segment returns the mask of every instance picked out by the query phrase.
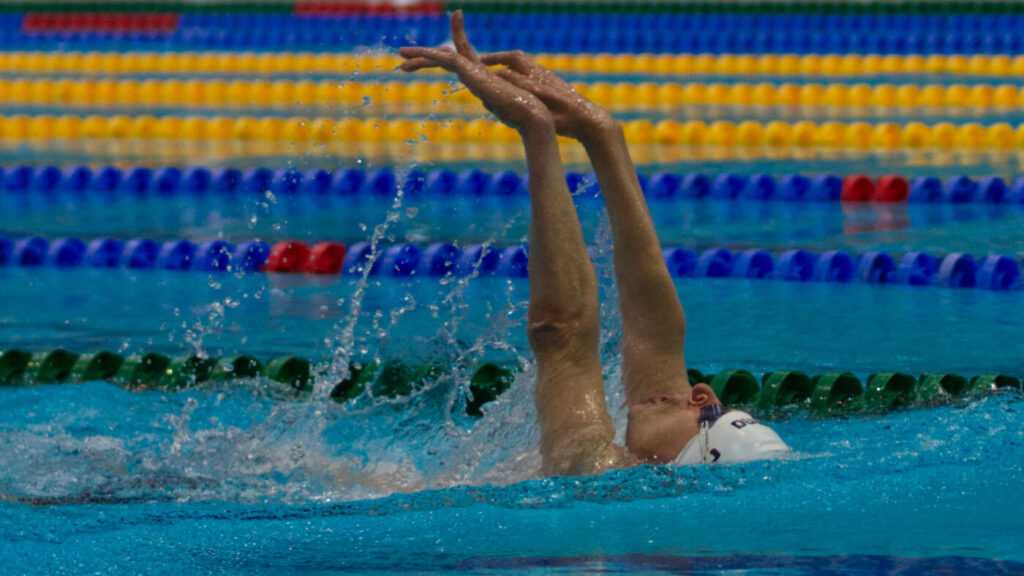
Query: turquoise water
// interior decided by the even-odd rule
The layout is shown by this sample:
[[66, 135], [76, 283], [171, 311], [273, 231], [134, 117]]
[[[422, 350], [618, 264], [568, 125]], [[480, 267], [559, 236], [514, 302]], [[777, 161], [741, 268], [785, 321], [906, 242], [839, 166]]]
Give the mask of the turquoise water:
[[[215, 356], [242, 352], [265, 355], [290, 353], [330, 361], [332, 347], [350, 327], [354, 303], [361, 313], [341, 351], [355, 357], [435, 357], [457, 352], [473, 358], [528, 359], [524, 328], [528, 289], [526, 281], [489, 277], [445, 284], [434, 279], [373, 279], [357, 299], [358, 282], [348, 277], [311, 277], [265, 274], [244, 276], [150, 271], [38, 270], [0, 268], [0, 280], [7, 289], [0, 303], [0, 339], [10, 346], [49, 350], [55, 341], [70, 349], [84, 351], [102, 349], [177, 353], [199, 349]], [[754, 370], [843, 368], [864, 374], [875, 370], [931, 371], [1024, 373], [1024, 361], [1016, 344], [1024, 323], [1014, 312], [1024, 304], [1024, 293], [892, 286], [807, 284], [733, 279], [684, 279], [676, 283], [688, 317], [687, 359], [694, 366], [710, 372], [742, 366]], [[598, 261], [604, 296], [602, 311], [608, 361], [613, 364], [619, 323], [615, 301], [610, 292], [610, 263], [602, 256]]]
[[244, 390], [213, 390], [166, 396], [127, 393], [103, 383], [4, 392], [2, 486], [32, 504], [0, 504], [0, 553], [10, 574], [100, 573], [204, 574], [381, 573], [679, 573], [682, 569], [747, 574], [952, 573], [1014, 574], [1024, 567], [1015, 502], [1024, 478], [1020, 397], [996, 397], [973, 405], [838, 421], [793, 420], [775, 424], [799, 454], [794, 460], [709, 468], [644, 467], [584, 479], [535, 479], [534, 435], [525, 384], [514, 390], [521, 395], [496, 408], [473, 427], [440, 426], [437, 403], [419, 402], [354, 414], [342, 407], [258, 398]]
[[[663, 245], [742, 247], [869, 250], [903, 251], [909, 248], [940, 254], [964, 251], [979, 255], [991, 253], [1017, 255], [1024, 239], [1024, 206], [977, 204], [843, 205], [836, 204], [713, 200], [691, 201], [652, 201], [652, 214]], [[243, 242], [258, 238], [271, 243], [278, 240], [337, 241], [349, 244], [365, 240], [372, 225], [383, 221], [392, 208], [389, 201], [373, 198], [260, 197], [241, 195], [235, 198], [118, 198], [111, 200], [0, 196], [0, 231], [12, 236], [35, 235], [51, 238], [74, 236], [87, 239], [101, 237], [206, 240], [220, 238]], [[466, 244], [493, 241], [501, 245], [525, 242], [530, 212], [527, 198], [506, 198], [406, 200], [384, 239], [388, 242], [458, 241]], [[589, 240], [595, 243], [605, 221], [603, 203], [590, 199], [579, 199], [579, 214]], [[442, 230], [454, 230], [458, 233], [438, 234]]]
[[[316, 475], [296, 465], [278, 477], [301, 503], [286, 504], [264, 496], [275, 484], [257, 472], [266, 458], [288, 452], [288, 439], [249, 433], [205, 435], [203, 456], [220, 464], [196, 465], [192, 474], [228, 478], [236, 490], [262, 493], [249, 502], [195, 501], [219, 489], [218, 482], [174, 475], [180, 457], [167, 456], [130, 480], [115, 480], [94, 492], [108, 503], [5, 508], [2, 549], [11, 573], [181, 573], [240, 574], [450, 572], [489, 573], [679, 573], [681, 567], [702, 567], [709, 573], [828, 574], [894, 572], [917, 574], [948, 572], [951, 567], [972, 573], [1011, 574], [1020, 572], [1019, 520], [1013, 506], [1021, 477], [1020, 402], [1000, 398], [964, 409], [947, 409], [840, 423], [795, 421], [779, 425], [780, 431], [802, 448], [802, 460], [713, 468], [639, 468], [594, 478], [530, 480], [506, 486], [448, 488], [353, 502], [334, 501], [318, 490]], [[145, 469], [145, 463], [122, 452], [144, 450], [136, 442], [114, 447], [57, 436], [38, 452], [62, 453], [68, 472], [104, 474], [103, 465]], [[134, 402], [97, 383], [82, 408], [119, 405], [128, 422], [173, 414], [187, 403], [182, 397], [160, 409], [147, 402]], [[249, 470], [237, 464], [239, 451], [258, 453]], [[306, 465], [323, 471], [321, 456], [305, 452]], [[181, 452], [192, 455], [201, 448], [185, 441]], [[230, 398], [218, 413], [231, 413]], [[89, 418], [80, 418], [77, 426], [89, 428]], [[997, 447], [1004, 457], [990, 456]]]
[[[708, 468], [643, 467], [592, 478], [539, 478], [534, 413], [528, 372], [477, 422], [460, 415], [460, 394], [468, 377], [456, 371], [410, 400], [337, 404], [325, 398], [329, 380], [305, 399], [256, 381], [175, 393], [128, 392], [104, 382], [0, 389], [0, 491], [9, 501], [0, 503], [0, 555], [9, 573], [283, 574], [298, 573], [680, 573], [809, 574], [978, 572], [1013, 574], [1024, 569], [1016, 498], [1024, 475], [1024, 403], [1016, 391], [964, 405], [834, 421], [799, 416], [773, 424], [798, 453], [792, 460]], [[529, 362], [522, 329], [527, 291], [523, 281], [488, 278], [444, 285], [434, 280], [374, 280], [360, 293], [357, 279], [283, 276], [3, 269], [0, 280], [8, 289], [0, 305], [0, 340], [34, 350], [62, 341], [68, 348], [308, 354], [329, 361], [330, 352], [388, 357], [445, 352], [466, 360], [500, 358]], [[729, 368], [875, 371], [1024, 372], [1018, 346], [1020, 294], [860, 285], [810, 285], [701, 279], [678, 284], [690, 321], [688, 356], [692, 365], [711, 371]], [[597, 257], [603, 287], [607, 388], [620, 430], [624, 424], [614, 351], [618, 325], [605, 256]], [[353, 302], [363, 311], [346, 340]]]

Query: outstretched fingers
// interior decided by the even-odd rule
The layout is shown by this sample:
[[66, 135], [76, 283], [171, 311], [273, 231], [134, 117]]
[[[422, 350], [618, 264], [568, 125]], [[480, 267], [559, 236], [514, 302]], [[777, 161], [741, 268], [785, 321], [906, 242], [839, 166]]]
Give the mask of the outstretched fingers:
[[514, 70], [492, 71], [484, 65], [470, 43], [464, 29], [464, 19], [460, 10], [452, 14], [452, 37], [455, 48], [403, 47], [398, 51], [404, 61], [399, 67], [402, 71], [411, 72], [427, 68], [439, 67], [456, 74], [461, 82], [482, 101], [483, 105], [500, 119], [508, 124], [518, 128], [541, 121], [551, 122], [550, 113], [533, 93], [541, 88], [540, 84], [527, 79], [504, 75]]
[[471, 62], [461, 54], [446, 48], [406, 47], [400, 50], [400, 55], [407, 60], [400, 66], [404, 71], [411, 71], [431, 67], [440, 67], [457, 74], [460, 80], [472, 91], [485, 99], [495, 96], [498, 86], [502, 81], [478, 63]]
[[401, 66], [402, 69], [409, 72], [428, 67], [441, 67], [453, 72], [457, 72], [459, 68], [459, 54], [447, 48], [404, 47], [399, 50], [399, 55], [405, 59]]
[[479, 58], [475, 50], [469, 40], [465, 30], [464, 16], [462, 10], [457, 10], [452, 14], [451, 21], [452, 40], [459, 54], [473, 62], [480, 62]]
[[397, 68], [405, 72], [413, 72], [424, 69], [438, 68], [441, 66], [434, 61], [426, 58], [418, 57], [405, 60]]
[[530, 75], [538, 72], [541, 68], [535, 64], [525, 52], [518, 50], [504, 51], [485, 54], [480, 57], [481, 62], [488, 65], [503, 65], [524, 75]]

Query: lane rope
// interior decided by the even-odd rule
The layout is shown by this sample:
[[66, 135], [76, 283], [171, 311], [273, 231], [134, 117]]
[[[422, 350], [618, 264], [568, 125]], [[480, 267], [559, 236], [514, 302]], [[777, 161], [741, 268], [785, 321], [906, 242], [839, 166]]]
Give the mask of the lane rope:
[[[37, 167], [24, 164], [0, 167], [0, 189], [14, 196], [30, 194], [84, 201], [111, 201], [122, 198], [175, 197], [220, 197], [233, 202], [239, 194], [258, 196], [269, 192], [281, 198], [301, 196], [318, 197], [366, 197], [391, 200], [400, 188], [409, 201], [431, 198], [527, 197], [526, 175], [510, 170], [492, 172], [475, 169], [454, 170], [443, 168], [398, 170], [386, 167], [369, 170], [354, 168], [333, 170], [256, 167], [243, 170], [235, 167], [175, 166], [122, 168], [115, 166], [96, 167], [78, 166], [63, 169], [53, 165]], [[1024, 205], [1024, 175], [1009, 183], [1000, 176], [973, 177], [966, 175], [940, 177], [888, 174], [873, 178], [864, 174], [779, 174], [722, 172], [714, 175], [701, 172], [642, 171], [637, 174], [646, 197], [652, 201], [716, 199], [734, 201], [917, 203], [972, 203]], [[569, 171], [566, 176], [568, 188], [578, 200], [601, 197], [593, 174]]]
[[[283, 110], [312, 109], [335, 112], [357, 108], [360, 115], [389, 114], [448, 114], [471, 117], [486, 112], [468, 90], [455, 90], [450, 82], [413, 80], [369, 81], [254, 79], [73, 79], [17, 78], [0, 80], [0, 106], [93, 108], [98, 110], [135, 109], [222, 110]], [[798, 107], [838, 111], [890, 113], [912, 111], [937, 112], [951, 110], [971, 110], [992, 113], [1018, 111], [1024, 104], [1024, 91], [1014, 84], [994, 84], [790, 83], [616, 82], [599, 81], [573, 84], [580, 94], [616, 112], [671, 113], [682, 107], [725, 106], [739, 110], [769, 107]]]
[[[572, 74], [670, 76], [754, 76], [779, 77], [871, 77], [939, 75], [1017, 79], [1024, 75], [1024, 55], [990, 54], [923, 54], [895, 55], [834, 53], [830, 54], [686, 54], [666, 53], [612, 54], [592, 53], [574, 54], [549, 52], [535, 54], [538, 63], [559, 72]], [[400, 58], [392, 52], [264, 52], [194, 51], [53, 51], [9, 50], [0, 52], [0, 72], [26, 74], [120, 75], [141, 74], [206, 75], [275, 75], [286, 74], [351, 76], [355, 74], [395, 74]], [[439, 72], [423, 71], [429, 74], [443, 75]]]
[[[490, 119], [413, 120], [408, 119], [253, 116], [230, 117], [127, 115], [16, 115], [0, 115], [0, 142], [95, 141], [165, 140], [215, 142], [275, 142], [305, 144], [356, 143], [397, 143], [409, 146], [421, 141], [444, 144], [518, 144], [518, 134], [510, 127]], [[905, 123], [745, 121], [666, 121], [632, 120], [622, 123], [627, 140], [633, 145], [690, 148], [708, 147], [729, 150], [804, 150], [811, 152], [827, 150], [878, 151], [892, 152], [910, 150], [1009, 152], [1024, 150], [1024, 124], [966, 122], [959, 124], [940, 122], [930, 124], [914, 121]], [[572, 140], [562, 139], [565, 145], [576, 145]]]
[[[257, 272], [357, 276], [368, 275], [397, 278], [421, 277], [439, 278], [473, 275], [526, 279], [529, 271], [529, 257], [526, 245], [496, 246], [479, 244], [460, 247], [452, 243], [438, 242], [424, 246], [412, 243], [374, 246], [364, 241], [347, 246], [337, 242], [322, 242], [311, 245], [296, 241], [279, 241], [272, 246], [259, 240], [235, 244], [220, 239], [197, 244], [183, 239], [159, 242], [148, 239], [97, 238], [88, 242], [75, 238], [62, 238], [51, 241], [38, 236], [11, 240], [0, 236], [0, 267], [110, 270], [114, 269], [252, 273]], [[882, 251], [870, 251], [858, 254], [842, 250], [820, 252], [798, 249], [775, 251], [750, 247], [736, 251], [723, 247], [704, 248], [666, 247], [662, 253], [671, 276], [678, 278], [724, 278], [797, 282], [860, 283], [875, 285], [936, 286], [951, 288], [978, 288], [996, 291], [1018, 290], [1021, 286], [1020, 263], [1016, 257], [993, 254], [977, 259], [970, 254], [959, 252], [938, 256], [917, 250], [895, 255]]]
[[[879, 413], [912, 407], [930, 407], [978, 398], [1001, 392], [1022, 391], [1020, 378], [1007, 374], [987, 373], [968, 378], [954, 373], [926, 373], [918, 376], [896, 371], [881, 371], [870, 374], [864, 382], [850, 371], [831, 371], [811, 376], [799, 370], [782, 370], [763, 373], [759, 378], [751, 370], [731, 369], [708, 375], [693, 368], [687, 371], [690, 382], [707, 382], [726, 406], [754, 408], [761, 417], [787, 416], [802, 410], [821, 416], [847, 416], [859, 413]], [[0, 352], [0, 388], [105, 381], [136, 391], [174, 392], [211, 384], [264, 378], [284, 385], [297, 394], [308, 394], [316, 380], [326, 377], [312, 360], [296, 356], [280, 356], [264, 362], [248, 354], [219, 358], [194, 355], [171, 357], [154, 351], [126, 356], [107, 350], [83, 355], [60, 348], [32, 353], [18, 348]], [[470, 379], [463, 398], [465, 414], [482, 417], [484, 407], [507, 391], [521, 369], [519, 365], [491, 362], [467, 366], [445, 362], [410, 364], [395, 360], [349, 362], [349, 376], [334, 384], [330, 395], [336, 402], [351, 402], [363, 397], [393, 399], [416, 394], [432, 386], [455, 367]]]

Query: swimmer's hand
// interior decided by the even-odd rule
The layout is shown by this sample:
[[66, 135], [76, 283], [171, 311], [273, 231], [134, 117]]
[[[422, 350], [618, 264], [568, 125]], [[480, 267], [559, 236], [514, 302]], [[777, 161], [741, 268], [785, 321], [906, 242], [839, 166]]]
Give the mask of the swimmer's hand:
[[498, 52], [481, 55], [480, 61], [488, 65], [500, 65], [505, 67], [498, 69], [495, 73], [508, 82], [531, 93], [542, 101], [552, 114], [558, 134], [585, 142], [590, 139], [603, 137], [605, 131], [617, 128], [617, 124], [609, 113], [578, 93], [574, 88], [552, 72], [536, 63], [525, 52], [517, 51]]
[[502, 78], [483, 63], [470, 43], [465, 32], [463, 13], [459, 10], [453, 13], [451, 18], [452, 36], [456, 51], [449, 48], [402, 47], [398, 53], [406, 60], [399, 66], [405, 73], [427, 68], [439, 67], [456, 74], [461, 82], [501, 121], [521, 132], [552, 131], [554, 124], [551, 114], [538, 97]]

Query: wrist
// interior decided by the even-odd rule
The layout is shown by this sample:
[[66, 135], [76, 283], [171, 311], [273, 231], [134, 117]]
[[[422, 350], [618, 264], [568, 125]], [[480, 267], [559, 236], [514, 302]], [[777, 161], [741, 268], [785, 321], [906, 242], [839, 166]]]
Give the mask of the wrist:
[[608, 144], [624, 138], [622, 125], [612, 117], [609, 116], [586, 123], [581, 131], [579, 140], [585, 147], [589, 149], [594, 146]]
[[524, 123], [519, 129], [520, 135], [524, 142], [538, 142], [556, 139], [556, 130], [553, 121], [541, 118]]

